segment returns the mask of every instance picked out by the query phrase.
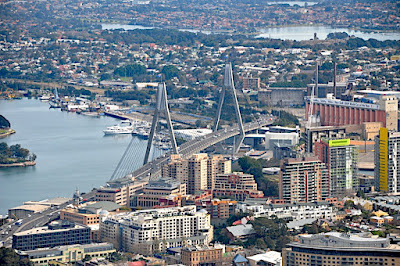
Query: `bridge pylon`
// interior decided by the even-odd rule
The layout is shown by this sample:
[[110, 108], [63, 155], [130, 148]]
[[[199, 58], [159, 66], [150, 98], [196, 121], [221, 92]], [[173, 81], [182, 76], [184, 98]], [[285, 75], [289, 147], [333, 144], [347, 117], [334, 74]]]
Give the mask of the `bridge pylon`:
[[224, 85], [221, 91], [216, 116], [215, 118], [213, 132], [217, 131], [219, 125], [221, 114], [223, 103], [224, 105], [225, 95], [227, 90], [232, 94], [235, 114], [236, 118], [239, 128], [240, 133], [234, 143], [234, 152], [238, 152], [241, 145], [245, 137], [245, 133], [244, 129], [240, 110], [238, 102], [234, 83], [231, 63], [227, 63], [225, 67], [224, 81]]
[[165, 83], [159, 83], [156, 96], [156, 105], [151, 128], [148, 141], [144, 160], [144, 164], [148, 163], [148, 161], [155, 133], [158, 133], [160, 128], [159, 123], [160, 115], [164, 115], [165, 119], [166, 119], [173, 153], [177, 155], [178, 151], [176, 141], [170, 115], [168, 104], [166, 87]]

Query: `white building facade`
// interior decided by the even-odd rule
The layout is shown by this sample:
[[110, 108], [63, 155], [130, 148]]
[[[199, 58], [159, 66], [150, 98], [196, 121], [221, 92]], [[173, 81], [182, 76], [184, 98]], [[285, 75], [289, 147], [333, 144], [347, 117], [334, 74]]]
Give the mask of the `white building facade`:
[[184, 207], [179, 207], [158, 209], [144, 210], [120, 214], [104, 217], [100, 224], [100, 236], [102, 240], [113, 243], [116, 248], [122, 251], [137, 253], [145, 255], [149, 255], [166, 250], [167, 248], [191, 245], [208, 245], [212, 239], [213, 235], [213, 228], [210, 222], [210, 215], [204, 210], [196, 211], [196, 206], [186, 206]]

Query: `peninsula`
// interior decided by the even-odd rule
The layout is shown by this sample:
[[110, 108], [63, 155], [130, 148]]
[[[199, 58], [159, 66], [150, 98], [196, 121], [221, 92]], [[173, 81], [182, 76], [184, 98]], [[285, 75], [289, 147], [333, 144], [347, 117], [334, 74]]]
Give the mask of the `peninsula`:
[[13, 145], [9, 146], [5, 142], [1, 142], [3, 143], [0, 143], [0, 168], [9, 167], [21, 167], [32, 166], [36, 165], [36, 155], [32, 153], [27, 149], [23, 148], [18, 144]]
[[0, 138], [3, 138], [12, 134], [16, 133], [16, 131], [12, 129], [10, 123], [4, 116], [0, 115]]

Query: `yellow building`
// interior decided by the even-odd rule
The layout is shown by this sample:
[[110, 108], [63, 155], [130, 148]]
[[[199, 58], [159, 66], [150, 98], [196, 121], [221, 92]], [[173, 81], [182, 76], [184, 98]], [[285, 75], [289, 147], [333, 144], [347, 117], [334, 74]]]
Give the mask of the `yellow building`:
[[400, 193], [400, 182], [397, 181], [397, 179], [400, 174], [400, 169], [398, 166], [400, 163], [400, 159], [398, 148], [400, 144], [400, 132], [390, 131], [386, 128], [381, 128], [379, 132], [379, 136], [375, 140], [375, 182], [378, 189], [383, 192], [392, 193]]
[[19, 256], [28, 258], [35, 266], [47, 266], [51, 262], [62, 263], [70, 265], [78, 261], [83, 259], [87, 256], [90, 256], [90, 258], [109, 258], [111, 253], [116, 252], [112, 244], [106, 243], [99, 243], [95, 244], [77, 245], [63, 246], [59, 247], [42, 249], [27, 251], [18, 251]]

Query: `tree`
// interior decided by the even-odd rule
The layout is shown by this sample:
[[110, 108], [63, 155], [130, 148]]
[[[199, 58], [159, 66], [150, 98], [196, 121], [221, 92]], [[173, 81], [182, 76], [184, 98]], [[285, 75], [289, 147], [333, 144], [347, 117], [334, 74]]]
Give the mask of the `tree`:
[[10, 122], [4, 117], [5, 116], [0, 115], [0, 128], [10, 128], [11, 126]]
[[0, 250], [0, 265], [13, 265], [18, 266], [16, 265], [23, 266], [29, 266], [33, 264], [29, 261], [29, 259], [24, 258], [22, 259], [18, 256], [14, 250], [10, 248], [1, 247]]
[[180, 73], [181, 74], [179, 69], [176, 66], [172, 65], [165, 65], [161, 71], [162, 75], [163, 73], [165, 78], [167, 80], [174, 78], [172, 77], [179, 77]]

